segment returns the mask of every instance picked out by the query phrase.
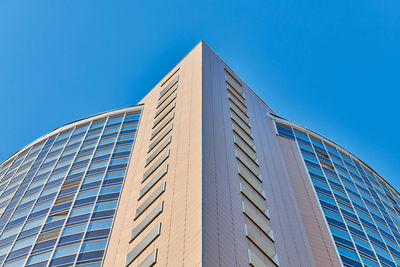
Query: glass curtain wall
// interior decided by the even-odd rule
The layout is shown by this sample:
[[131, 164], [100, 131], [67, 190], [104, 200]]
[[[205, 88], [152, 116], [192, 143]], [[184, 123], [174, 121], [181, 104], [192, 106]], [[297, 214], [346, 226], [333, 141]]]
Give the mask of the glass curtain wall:
[[313, 186], [341, 259], [345, 266], [400, 266], [400, 201], [398, 193], [371, 169], [349, 153], [332, 143], [314, 133], [299, 128], [286, 122], [275, 122], [278, 135], [295, 141], [307, 169]]
[[141, 107], [130, 108], [99, 115], [73, 123], [56, 130], [17, 153], [0, 165], [0, 265], [5, 266], [100, 266], [104, 255], [123, 184], [141, 113]]

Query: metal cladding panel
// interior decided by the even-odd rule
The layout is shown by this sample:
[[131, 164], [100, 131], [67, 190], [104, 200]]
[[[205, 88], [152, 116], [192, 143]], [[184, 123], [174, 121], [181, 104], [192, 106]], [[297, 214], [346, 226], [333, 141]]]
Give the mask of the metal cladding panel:
[[[255, 95], [213, 51], [205, 45], [203, 53], [203, 129], [203, 262], [203, 266], [247, 266], [251, 264], [270, 266], [277, 265], [273, 261], [258, 251], [254, 244], [249, 243], [244, 232], [244, 224], [253, 222], [242, 213], [242, 200], [251, 201], [244, 193], [240, 194], [240, 183], [254, 191], [253, 195], [258, 197], [258, 201], [265, 201], [270, 217], [268, 224], [274, 234], [275, 242], [270, 241], [273, 249], [279, 257], [279, 266], [316, 266], [312, 252], [290, 181], [278, 142], [275, 138], [274, 130], [267, 117], [271, 109]], [[235, 135], [241, 138], [239, 146], [235, 146], [234, 141]], [[252, 262], [249, 262], [249, 250], [254, 254]], [[255, 228], [257, 235], [263, 235], [262, 231]], [[241, 144], [245, 150], [237, 152]], [[257, 208], [257, 203], [247, 202]], [[254, 155], [253, 148], [257, 159], [254, 163]], [[259, 211], [259, 218], [264, 215]], [[264, 205], [258, 205], [262, 210]], [[263, 220], [268, 220], [265, 216]]]

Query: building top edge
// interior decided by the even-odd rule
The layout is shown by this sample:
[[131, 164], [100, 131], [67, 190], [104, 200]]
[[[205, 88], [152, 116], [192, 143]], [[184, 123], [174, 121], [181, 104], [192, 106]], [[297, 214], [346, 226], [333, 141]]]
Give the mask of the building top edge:
[[292, 121], [273, 113], [268, 113], [269, 117], [276, 121], [285, 123], [304, 131], [308, 132], [322, 139], [331, 145], [332, 145], [340, 149], [351, 156], [356, 159], [364, 165], [378, 178], [384, 183], [390, 187], [394, 193], [396, 193], [399, 198], [400, 198], [400, 192], [396, 189], [384, 178], [380, 175], [370, 166], [358, 157], [346, 149], [339, 145], [335, 142], [328, 138], [327, 138], [320, 134], [295, 122]]
[[239, 75], [234, 71], [232, 69], [214, 50], [203, 41], [198, 42], [201, 43], [211, 51], [225, 66], [225, 67], [228, 71], [233, 73], [236, 77], [240, 79], [240, 82], [248, 88], [260, 101], [272, 111], [274, 110], [252, 89], [251, 88], [243, 79], [241, 79]]
[[122, 108], [112, 110], [99, 113], [82, 118], [63, 125], [58, 127], [38, 138], [18, 150], [0, 163], [0, 167], [4, 165], [6, 163], [13, 158], [17, 156], [26, 149], [38, 143], [39, 143], [47, 138], [52, 135], [57, 134], [67, 129], [87, 122], [105, 117], [123, 112], [140, 111], [143, 109], [143, 104], [139, 104], [133, 106]]

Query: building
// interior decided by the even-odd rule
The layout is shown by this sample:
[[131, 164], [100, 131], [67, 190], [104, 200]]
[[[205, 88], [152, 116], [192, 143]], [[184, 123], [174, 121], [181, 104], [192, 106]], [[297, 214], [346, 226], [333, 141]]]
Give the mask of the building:
[[221, 266], [400, 266], [400, 198], [398, 192], [374, 171], [354, 155], [322, 136], [275, 114], [205, 43], [201, 42], [180, 62], [135, 106], [95, 115], [58, 128], [21, 149], [0, 164], [0, 265], [9, 266]]

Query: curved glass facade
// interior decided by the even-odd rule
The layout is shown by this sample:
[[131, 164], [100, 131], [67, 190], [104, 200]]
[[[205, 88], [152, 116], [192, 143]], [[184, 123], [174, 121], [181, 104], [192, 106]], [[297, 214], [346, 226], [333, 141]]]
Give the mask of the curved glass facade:
[[302, 157], [321, 207], [338, 253], [344, 266], [400, 266], [400, 201], [399, 194], [384, 180], [370, 168], [358, 159], [337, 145], [322, 137], [297, 125], [284, 120], [275, 120], [277, 134], [295, 141]]
[[100, 266], [102, 262], [123, 184], [141, 113], [142, 106], [138, 106], [101, 114], [66, 125], [50, 133], [24, 148], [0, 164], [0, 266]]

